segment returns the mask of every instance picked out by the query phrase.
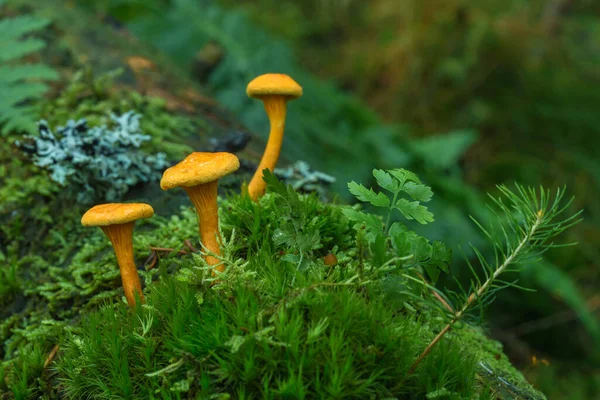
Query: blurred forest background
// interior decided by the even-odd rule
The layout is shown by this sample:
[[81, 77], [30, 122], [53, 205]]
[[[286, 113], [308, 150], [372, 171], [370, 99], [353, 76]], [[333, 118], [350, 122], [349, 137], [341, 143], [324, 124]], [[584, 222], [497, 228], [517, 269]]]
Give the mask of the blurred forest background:
[[70, 1], [70, 6], [88, 9], [105, 23], [117, 25], [172, 59], [183, 73], [193, 77], [242, 124], [254, 133], [266, 138], [268, 125], [261, 104], [244, 96], [245, 85], [256, 75], [268, 72], [286, 72], [304, 87], [304, 97], [290, 105], [283, 162], [303, 160], [338, 179], [333, 191], [344, 201], [349, 198], [346, 181], [367, 181], [372, 168], [410, 168], [434, 188], [436, 223], [428, 225], [426, 233], [430, 238], [444, 241], [455, 250], [454, 276], [468, 276], [461, 254], [469, 255], [469, 244], [485, 245], [468, 215], [486, 218], [485, 191], [494, 192], [496, 184], [516, 182], [554, 187], [566, 185], [575, 198], [573, 210], [584, 208], [584, 220], [563, 240], [579, 242], [578, 246], [561, 249], [526, 267], [516, 279], [534, 291], [504, 290], [484, 316], [489, 334], [502, 341], [510, 358], [548, 398], [600, 399], [600, 203], [600, 156], [600, 2], [593, 0], [456, 0], [434, 1], [410, 0], [130, 0]]

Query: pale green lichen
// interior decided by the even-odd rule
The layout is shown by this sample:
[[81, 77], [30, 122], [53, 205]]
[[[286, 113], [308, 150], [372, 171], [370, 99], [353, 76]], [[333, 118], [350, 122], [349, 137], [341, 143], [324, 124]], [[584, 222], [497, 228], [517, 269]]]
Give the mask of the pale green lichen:
[[111, 114], [111, 124], [92, 127], [88, 127], [86, 119], [68, 120], [64, 127], [58, 127], [55, 134], [44, 120], [39, 123], [39, 136], [28, 136], [16, 144], [32, 158], [36, 166], [46, 169], [49, 173], [51, 180], [68, 189], [78, 203], [89, 204], [98, 201], [117, 202], [133, 187], [140, 184], [159, 181], [162, 173], [170, 164], [164, 153], [148, 154], [141, 151], [139, 147], [152, 138], [142, 132], [140, 126], [140, 115], [131, 110], [119, 116]]

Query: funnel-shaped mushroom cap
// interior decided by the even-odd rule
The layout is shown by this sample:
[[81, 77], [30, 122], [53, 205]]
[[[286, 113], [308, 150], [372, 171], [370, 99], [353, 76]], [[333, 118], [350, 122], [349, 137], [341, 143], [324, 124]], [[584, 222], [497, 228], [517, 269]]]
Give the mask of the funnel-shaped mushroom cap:
[[184, 160], [169, 168], [165, 171], [161, 180], [160, 185], [163, 190], [168, 190], [177, 187], [191, 187], [217, 180], [226, 175], [239, 169], [240, 164], [238, 157], [233, 154], [225, 152], [218, 152], [214, 153], [208, 152], [194, 152], [187, 156]]
[[87, 226], [105, 226], [123, 224], [140, 219], [152, 217], [154, 214], [154, 210], [150, 205], [142, 203], [111, 203], [109, 204], [102, 204], [93, 207], [84, 214], [81, 220], [82, 225]]
[[247, 87], [247, 95], [252, 98], [261, 98], [262, 96], [277, 95], [284, 96], [291, 100], [302, 96], [302, 87], [286, 74], [264, 74], [252, 80]]

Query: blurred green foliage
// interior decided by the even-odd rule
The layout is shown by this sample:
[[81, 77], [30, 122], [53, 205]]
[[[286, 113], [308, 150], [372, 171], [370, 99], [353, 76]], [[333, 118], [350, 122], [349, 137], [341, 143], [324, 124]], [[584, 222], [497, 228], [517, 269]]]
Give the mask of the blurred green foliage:
[[270, 71], [286, 73], [302, 84], [305, 95], [289, 105], [286, 127], [286, 140], [283, 150], [283, 155], [292, 160], [302, 159], [321, 171], [335, 171], [338, 179], [333, 191], [342, 192], [346, 180], [367, 178], [375, 160], [388, 159], [383, 167], [397, 165], [407, 157], [401, 146], [402, 126], [383, 126], [377, 116], [356, 99], [343, 93], [330, 83], [317, 77], [303, 69], [291, 50], [286, 44], [253, 24], [251, 20], [243, 14], [225, 10], [213, 1], [202, 1], [178, 0], [162, 6], [157, 5], [151, 10], [143, 9], [136, 15], [120, 13], [124, 7], [135, 3], [128, 0], [114, 0], [102, 7], [102, 12], [123, 21], [132, 32], [167, 53], [192, 74], [203, 50], [217, 43], [223, 50], [225, 54], [221, 61], [213, 65], [210, 74], [204, 77], [215, 99], [235, 113], [236, 117], [255, 133], [265, 138], [268, 133], [268, 121], [265, 116], [262, 103], [248, 98], [244, 92], [247, 83], [257, 75]]

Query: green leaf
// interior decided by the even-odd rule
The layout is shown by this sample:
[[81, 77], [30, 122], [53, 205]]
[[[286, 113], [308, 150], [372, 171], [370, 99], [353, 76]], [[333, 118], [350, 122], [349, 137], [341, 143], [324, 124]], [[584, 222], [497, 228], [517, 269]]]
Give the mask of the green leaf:
[[428, 240], [421, 236], [417, 235], [412, 242], [412, 247], [411, 249], [414, 256], [416, 262], [423, 263], [427, 261], [431, 258], [432, 250], [432, 246], [430, 245]]
[[449, 265], [451, 261], [452, 257], [452, 250], [446, 246], [443, 242], [437, 241], [433, 241], [432, 246], [432, 252], [431, 259], [429, 263], [435, 265], [443, 271], [443, 272], [448, 273], [449, 269]]
[[17, 39], [21, 36], [41, 29], [48, 25], [51, 22], [47, 19], [31, 15], [20, 15], [22, 16], [11, 17], [0, 20], [0, 47], [3, 47], [8, 43]]
[[414, 173], [405, 169], [394, 169], [389, 171], [390, 174], [400, 181], [400, 185], [404, 187], [405, 183], [410, 181], [421, 184], [421, 182], [417, 175]]
[[437, 282], [441, 273], [440, 269], [435, 265], [433, 265], [426, 263], [427, 264], [423, 264], [423, 266], [431, 283], [434, 284]]
[[393, 193], [397, 193], [399, 189], [399, 182], [390, 174], [384, 170], [374, 169], [373, 171], [373, 175], [376, 179], [378, 184], [380, 187]]
[[409, 220], [413, 219], [422, 224], [426, 224], [434, 221], [433, 214], [428, 211], [427, 207], [420, 205], [419, 201], [411, 202], [405, 199], [399, 199], [394, 206], [397, 209]]
[[412, 182], [408, 182], [403, 186], [402, 190], [411, 196], [415, 200], [419, 201], [426, 202], [430, 201], [433, 195], [433, 193], [430, 187], [420, 184]]
[[315, 250], [321, 248], [321, 239], [320, 234], [318, 229], [313, 229], [306, 232], [299, 232], [296, 236], [295, 242], [295, 246], [299, 248], [299, 250], [303, 252], [311, 250]]
[[383, 265], [387, 260], [387, 245], [385, 237], [382, 233], [376, 236], [374, 242], [370, 245], [371, 252], [373, 256], [373, 264], [377, 266]]
[[289, 262], [296, 264], [300, 261], [300, 255], [298, 254], [288, 253], [281, 257], [281, 260]]
[[407, 230], [406, 227], [399, 223], [395, 223], [390, 227], [389, 234], [390, 238], [391, 236], [392, 245], [398, 257], [406, 257], [413, 254], [413, 243], [420, 237], [415, 232]]
[[448, 269], [449, 263], [451, 259], [451, 249], [448, 249], [443, 243], [438, 241], [434, 241], [431, 246], [430, 258], [423, 266], [431, 282], [435, 284], [437, 281], [441, 272], [448, 273]]
[[284, 182], [280, 181], [269, 169], [263, 169], [263, 180], [267, 183], [267, 187], [268, 191], [272, 193], [276, 193], [285, 197], [288, 193], [287, 187]]
[[390, 228], [389, 233], [395, 252], [398, 257], [405, 257], [412, 255], [415, 263], [421, 264], [432, 282], [436, 282], [441, 272], [448, 272], [448, 267], [451, 257], [451, 251], [442, 242], [434, 241], [431, 245], [428, 240], [414, 232], [409, 230], [400, 223], [394, 223]]
[[403, 233], [408, 232], [408, 231], [407, 227], [403, 224], [399, 222], [394, 222], [390, 227], [389, 232], [389, 236], [392, 237]]
[[2, 98], [0, 105], [0, 134], [5, 135], [16, 131], [35, 132], [36, 128], [35, 120], [39, 117], [35, 102], [45, 94], [48, 88], [44, 81], [56, 80], [60, 76], [51, 68], [43, 64], [19, 63], [19, 59], [29, 55], [45, 47], [45, 43], [42, 39], [24, 36], [39, 30], [50, 24], [49, 20], [30, 15], [23, 15], [14, 17], [0, 17], [0, 65], [0, 91]]
[[380, 218], [374, 215], [355, 210], [351, 208], [346, 208], [342, 210], [343, 213], [350, 221], [355, 222], [354, 229], [358, 231], [360, 229], [364, 226], [366, 231], [366, 238], [368, 242], [372, 243], [376, 241], [378, 235], [383, 235], [383, 223]]
[[349, 191], [359, 200], [364, 202], [368, 202], [373, 205], [377, 207], [383, 207], [388, 208], [390, 205], [390, 200], [383, 192], [375, 193], [372, 189], [368, 189], [362, 185], [353, 181], [348, 184]]
[[272, 236], [272, 239], [275, 245], [279, 246], [284, 245], [290, 246], [294, 243], [295, 239], [295, 237], [294, 233], [286, 229], [277, 228], [274, 232]]
[[18, 45], [12, 45], [12, 43], [8, 45], [0, 45], [1, 52], [0, 53], [0, 62], [4, 63], [10, 61], [29, 55], [44, 48], [46, 44], [45, 42], [39, 39], [29, 38], [31, 39], [25, 39], [18, 42]]
[[408, 300], [410, 296], [410, 288], [406, 285], [406, 281], [398, 275], [390, 274], [385, 277], [381, 282], [379, 287], [382, 292], [384, 301], [386, 302], [389, 307], [396, 308], [401, 308], [404, 304], [404, 302]]
[[7, 84], [27, 79], [34, 79], [55, 80], [59, 78], [58, 72], [44, 64], [23, 64], [18, 66], [6, 65], [0, 65], [0, 83]]

